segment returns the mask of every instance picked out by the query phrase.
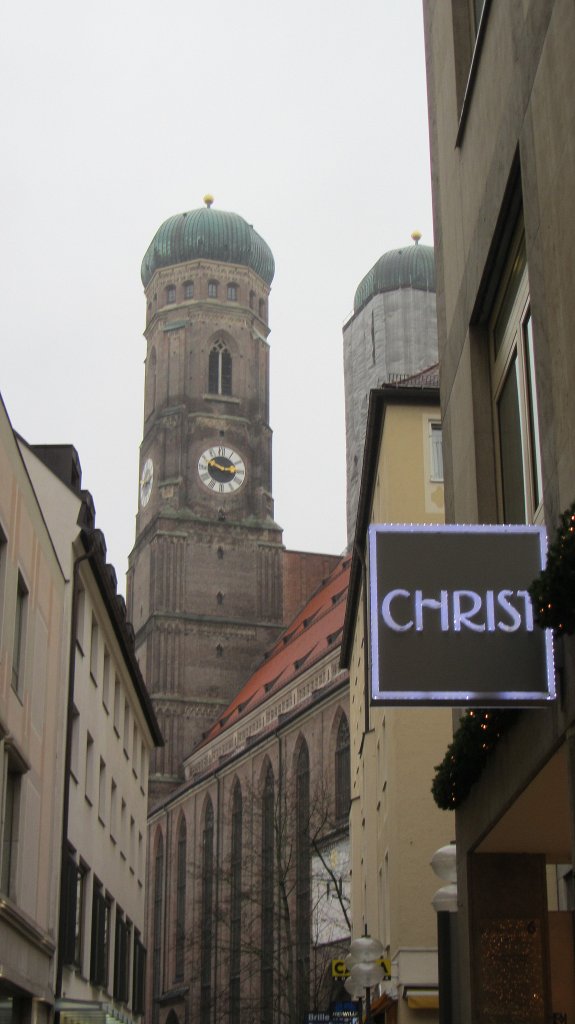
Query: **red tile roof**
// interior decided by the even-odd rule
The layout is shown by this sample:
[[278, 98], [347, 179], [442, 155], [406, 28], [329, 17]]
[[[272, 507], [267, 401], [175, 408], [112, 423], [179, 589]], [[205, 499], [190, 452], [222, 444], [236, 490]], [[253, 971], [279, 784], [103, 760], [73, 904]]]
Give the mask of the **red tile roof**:
[[200, 746], [204, 746], [240, 720], [243, 715], [251, 711], [270, 695], [277, 692], [320, 659], [341, 641], [351, 560], [349, 555], [341, 558], [334, 570], [303, 607], [271, 649], [242, 689], [206, 734]]

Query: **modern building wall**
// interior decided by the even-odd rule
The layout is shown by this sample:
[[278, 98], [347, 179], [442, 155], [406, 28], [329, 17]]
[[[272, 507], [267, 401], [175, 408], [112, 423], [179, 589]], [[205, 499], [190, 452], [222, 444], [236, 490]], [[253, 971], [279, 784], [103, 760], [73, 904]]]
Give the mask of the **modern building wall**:
[[[575, 210], [571, 181], [575, 170], [574, 95], [575, 10], [571, 3], [552, 0], [467, 5], [426, 0], [424, 7], [434, 213], [438, 276], [438, 320], [445, 449], [446, 511], [448, 522], [544, 522], [553, 540], [559, 514], [575, 496], [574, 407], [575, 353], [570, 335], [575, 309], [571, 252]], [[573, 801], [574, 650], [571, 636], [555, 640], [560, 698], [549, 708], [521, 712], [490, 755], [485, 770], [456, 811], [460, 953], [461, 1020], [485, 1020], [488, 1013], [510, 1016], [530, 1000], [531, 1020], [566, 1019], [575, 1011], [571, 946], [557, 943], [558, 913], [568, 914], [567, 932], [572, 927]], [[521, 956], [521, 919], [533, 921], [534, 953], [522, 982], [511, 990], [500, 984], [504, 971], [498, 948], [509, 961]], [[510, 879], [521, 880], [522, 896], [512, 902]], [[490, 955], [490, 981], [476, 957]]]
[[442, 477], [430, 425], [440, 425], [438, 389], [398, 387], [371, 390], [351, 580], [342, 651], [343, 663], [349, 667], [352, 788], [350, 827], [352, 853], [351, 895], [354, 937], [366, 932], [384, 943], [385, 957], [391, 960], [391, 981], [382, 985], [375, 1003], [378, 1019], [400, 1022], [419, 1019], [418, 1011], [409, 1009], [415, 991], [430, 990], [426, 998], [436, 1011], [429, 1019], [437, 1020], [437, 923], [431, 900], [438, 886], [428, 865], [434, 851], [452, 840], [450, 821], [434, 805], [430, 790], [433, 770], [452, 733], [450, 709], [383, 707], [370, 706], [364, 587], [359, 551], [367, 558], [367, 528], [370, 523], [442, 523], [444, 514]]

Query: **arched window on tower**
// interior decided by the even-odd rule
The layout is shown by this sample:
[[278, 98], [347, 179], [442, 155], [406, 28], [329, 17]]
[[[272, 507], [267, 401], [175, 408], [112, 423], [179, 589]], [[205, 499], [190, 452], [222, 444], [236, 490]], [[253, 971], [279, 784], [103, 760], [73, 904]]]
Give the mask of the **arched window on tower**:
[[231, 828], [230, 893], [230, 962], [229, 985], [229, 1021], [240, 1021], [241, 957], [242, 893], [241, 895], [242, 868], [243, 814], [241, 784], [237, 780], [233, 790]]
[[275, 811], [274, 778], [272, 767], [268, 763], [262, 798], [262, 821], [261, 854], [262, 867], [261, 878], [261, 998], [262, 1020], [269, 1021], [273, 1020], [274, 940], [274, 903], [275, 823], [274, 817]]
[[232, 357], [224, 343], [221, 339], [216, 342], [209, 355], [209, 372], [208, 389], [210, 394], [228, 395], [232, 395]]
[[192, 299], [194, 294], [194, 285], [192, 281], [186, 281], [184, 284], [184, 293], [185, 299]]
[[176, 299], [176, 285], [168, 285], [166, 288], [166, 302], [170, 304], [175, 303]]
[[340, 821], [348, 817], [350, 802], [350, 738], [348, 718], [342, 713], [338, 729], [335, 754], [335, 807], [336, 819]]
[[150, 416], [155, 409], [156, 401], [157, 361], [155, 346], [153, 347], [148, 358], [146, 370], [146, 399], [145, 403], [146, 407], [145, 412], [146, 417]]
[[212, 986], [213, 929], [214, 865], [214, 815], [211, 800], [207, 801], [202, 838], [201, 924], [200, 965], [200, 1020], [205, 1021], [211, 1020]]
[[238, 288], [237, 284], [233, 283], [229, 283], [227, 287], [227, 297], [228, 301], [237, 301], [238, 297]]
[[208, 283], [208, 298], [217, 298], [218, 294], [218, 282], [214, 280], [210, 280]]
[[309, 754], [307, 745], [304, 740], [301, 745], [296, 765], [296, 927], [296, 1002], [298, 1019], [302, 1019], [309, 1002], [310, 955], [311, 947], [311, 866], [309, 828], [310, 806], [310, 787]]
[[178, 833], [177, 848], [176, 908], [175, 962], [175, 981], [182, 981], [184, 977], [185, 939], [186, 876], [186, 846], [187, 842], [186, 821], [182, 814]]
[[159, 1019], [159, 998], [161, 994], [162, 982], [162, 939], [163, 917], [163, 886], [164, 864], [164, 848], [162, 832], [158, 831], [156, 842], [156, 850], [154, 868], [153, 937], [152, 986], [153, 999], [152, 1012], [152, 1021], [156, 1024]]

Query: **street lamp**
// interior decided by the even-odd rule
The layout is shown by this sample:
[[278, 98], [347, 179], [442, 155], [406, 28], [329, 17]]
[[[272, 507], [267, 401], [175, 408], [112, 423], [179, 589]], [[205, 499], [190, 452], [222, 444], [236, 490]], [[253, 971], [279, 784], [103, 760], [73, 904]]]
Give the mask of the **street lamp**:
[[434, 872], [442, 881], [447, 883], [437, 890], [432, 900], [432, 904], [437, 914], [439, 994], [439, 1024], [454, 1024], [456, 1019], [457, 991], [457, 973], [454, 954], [457, 947], [457, 912], [458, 906], [456, 850], [455, 842], [436, 850], [432, 857], [431, 866]]
[[381, 962], [384, 947], [380, 941], [366, 934], [351, 941], [350, 954], [345, 958], [345, 962], [350, 972], [350, 976], [345, 983], [346, 990], [354, 997], [359, 996], [365, 989], [366, 1003], [366, 1022], [371, 1021], [371, 988], [383, 980], [385, 972]]

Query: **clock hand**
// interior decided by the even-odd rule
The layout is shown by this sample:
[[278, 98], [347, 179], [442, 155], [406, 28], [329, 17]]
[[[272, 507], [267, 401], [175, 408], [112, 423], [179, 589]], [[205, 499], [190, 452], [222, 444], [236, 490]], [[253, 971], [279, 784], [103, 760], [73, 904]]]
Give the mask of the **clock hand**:
[[208, 464], [221, 471], [230, 473], [235, 474], [237, 468], [233, 465], [227, 466], [223, 466], [216, 461], [215, 459], [211, 459]]

